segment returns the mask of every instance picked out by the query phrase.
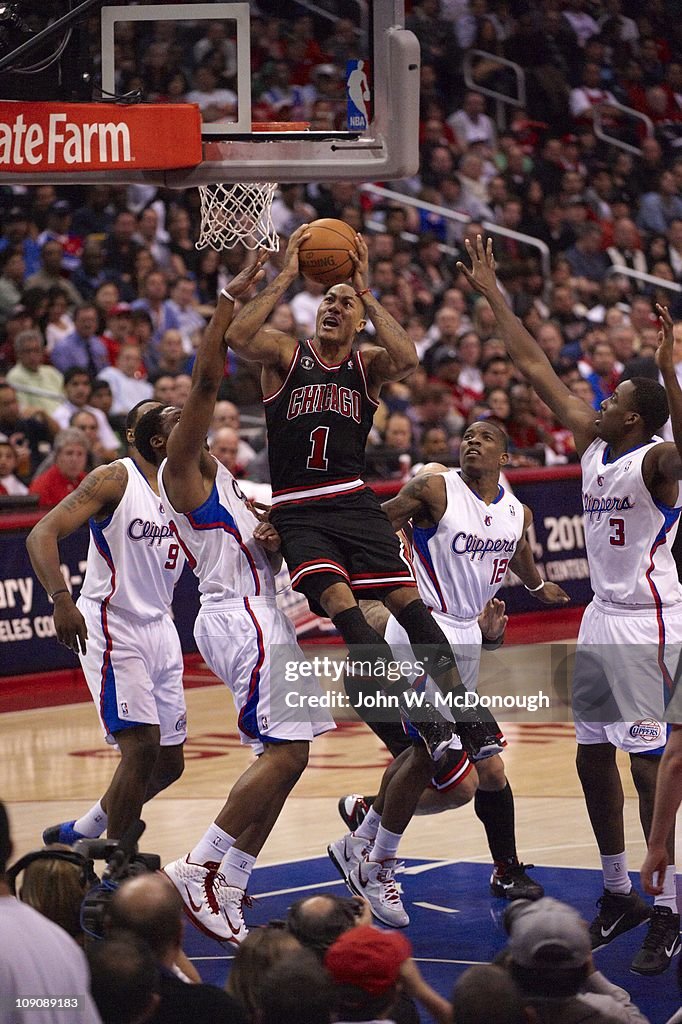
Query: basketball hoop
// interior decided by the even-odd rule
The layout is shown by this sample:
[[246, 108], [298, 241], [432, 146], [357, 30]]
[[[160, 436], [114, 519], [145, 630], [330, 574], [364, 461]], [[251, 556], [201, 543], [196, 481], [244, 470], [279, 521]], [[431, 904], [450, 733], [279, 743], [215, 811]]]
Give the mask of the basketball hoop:
[[200, 250], [209, 247], [219, 251], [233, 248], [240, 243], [250, 250], [262, 248], [277, 252], [279, 248], [279, 237], [272, 222], [271, 209], [277, 183], [226, 184], [219, 183], [199, 187], [201, 202], [201, 232], [195, 247]]
[[[201, 226], [199, 239], [196, 243], [196, 249], [212, 248], [219, 251], [233, 248], [240, 243], [250, 250], [262, 248], [272, 251], [279, 251], [279, 237], [272, 221], [271, 208], [278, 183], [219, 183], [199, 186], [201, 202]], [[309, 122], [252, 122], [252, 131], [264, 133], [298, 132], [309, 130]]]

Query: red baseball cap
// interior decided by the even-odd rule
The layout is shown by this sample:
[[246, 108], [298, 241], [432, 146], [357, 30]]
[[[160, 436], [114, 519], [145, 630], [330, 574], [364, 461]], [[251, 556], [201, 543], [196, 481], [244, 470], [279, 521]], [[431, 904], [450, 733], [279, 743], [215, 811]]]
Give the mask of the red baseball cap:
[[130, 315], [132, 310], [130, 304], [124, 302], [120, 302], [111, 307], [107, 316], [117, 316]]
[[327, 951], [324, 960], [324, 966], [337, 984], [352, 985], [374, 996], [380, 995], [397, 983], [401, 966], [412, 954], [412, 945], [404, 935], [394, 932], [382, 931], [371, 926], [362, 925], [351, 929], [342, 934]]

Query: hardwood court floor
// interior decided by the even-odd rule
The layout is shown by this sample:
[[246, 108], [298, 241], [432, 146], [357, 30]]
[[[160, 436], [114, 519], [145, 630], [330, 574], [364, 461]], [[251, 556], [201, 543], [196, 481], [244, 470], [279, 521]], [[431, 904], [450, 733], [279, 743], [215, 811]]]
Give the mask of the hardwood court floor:
[[[94, 709], [89, 703], [9, 713], [0, 715], [0, 795], [9, 805], [16, 856], [41, 846], [41, 830], [48, 824], [78, 816], [106, 789], [118, 755], [104, 744]], [[509, 746], [504, 759], [516, 801], [518, 847], [521, 859], [540, 865], [574, 867], [600, 866], [575, 771], [573, 730], [569, 722], [535, 722], [505, 725]], [[215, 685], [187, 691], [189, 738], [186, 748], [187, 764], [183, 778], [143, 809], [147, 830], [140, 848], [160, 854], [164, 862], [187, 851], [217, 813], [230, 786], [250, 761], [250, 752], [238, 744], [233, 703], [225, 687]], [[375, 793], [388, 756], [379, 742], [361, 722], [346, 722], [314, 743], [309, 768], [295, 790], [258, 862], [263, 865], [323, 855], [328, 842], [344, 832], [336, 807], [338, 796], [351, 792]], [[488, 862], [489, 858], [483, 829], [471, 806], [412, 821], [400, 850], [403, 856]], [[542, 680], [545, 676], [547, 648], [527, 646], [502, 650], [502, 661], [489, 662], [488, 673], [503, 671], [506, 680], [519, 673]], [[638, 869], [645, 850], [626, 758], [621, 761], [625, 785], [627, 836], [630, 869]]]

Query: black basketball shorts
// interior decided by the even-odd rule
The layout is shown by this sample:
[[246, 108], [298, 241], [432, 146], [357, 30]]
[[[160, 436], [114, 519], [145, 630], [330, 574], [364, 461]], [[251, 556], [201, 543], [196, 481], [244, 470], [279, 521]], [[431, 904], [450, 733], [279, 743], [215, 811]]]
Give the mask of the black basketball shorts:
[[314, 613], [326, 615], [319, 602], [320, 595], [330, 586], [341, 581], [348, 584], [357, 598], [383, 600], [390, 591], [404, 586], [417, 587], [405, 546], [395, 533], [374, 492], [369, 488], [353, 494], [274, 507], [270, 519], [282, 538], [282, 552], [289, 569], [293, 589], [305, 595]]

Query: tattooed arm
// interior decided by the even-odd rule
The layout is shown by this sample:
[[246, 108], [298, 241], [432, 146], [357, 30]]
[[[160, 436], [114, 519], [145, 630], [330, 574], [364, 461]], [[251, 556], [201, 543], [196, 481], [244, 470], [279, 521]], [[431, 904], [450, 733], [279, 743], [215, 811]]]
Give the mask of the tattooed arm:
[[368, 286], [368, 267], [369, 263], [368, 248], [361, 235], [356, 234], [356, 251], [349, 250], [349, 255], [355, 265], [352, 282], [358, 296], [364, 305], [366, 315], [375, 327], [377, 341], [381, 348], [372, 348], [362, 354], [368, 370], [368, 382], [371, 392], [377, 395], [383, 383], [393, 380], [400, 380], [409, 375], [419, 364], [415, 347], [407, 334], [400, 325], [372, 294]]
[[75, 491], [47, 513], [33, 529], [27, 539], [27, 550], [36, 575], [49, 595], [57, 591], [63, 591], [54, 597], [54, 620], [58, 640], [78, 653], [80, 649], [84, 654], [87, 632], [83, 618], [73, 602], [61, 572], [58, 542], [86, 523], [91, 518], [104, 518], [114, 511], [124, 494], [128, 477], [125, 466], [118, 462], [94, 470], [86, 477]]
[[[393, 528], [397, 532], [411, 520], [418, 527], [427, 527], [438, 523], [444, 514], [446, 505], [446, 489], [442, 473], [436, 471], [431, 473], [420, 473], [406, 483], [395, 497], [383, 503], [382, 508], [387, 515]], [[438, 464], [430, 464], [434, 469]]]
[[245, 360], [258, 362], [265, 367], [288, 367], [297, 343], [295, 339], [281, 332], [264, 326], [266, 321], [283, 295], [295, 281], [299, 273], [298, 251], [301, 244], [309, 236], [308, 225], [302, 225], [290, 237], [281, 271], [274, 280], [235, 315], [226, 332], [226, 341], [230, 348]]

